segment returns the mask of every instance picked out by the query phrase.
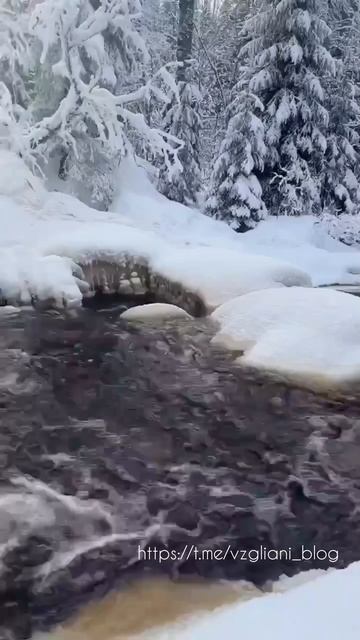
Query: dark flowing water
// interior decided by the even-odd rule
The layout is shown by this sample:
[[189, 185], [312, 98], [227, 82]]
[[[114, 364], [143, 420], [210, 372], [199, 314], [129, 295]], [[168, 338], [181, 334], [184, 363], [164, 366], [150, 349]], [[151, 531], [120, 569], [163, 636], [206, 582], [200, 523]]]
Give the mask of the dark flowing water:
[[[197, 545], [200, 549], [255, 548], [293, 549], [295, 555], [303, 545], [339, 550], [338, 568], [360, 558], [357, 541], [360, 533], [360, 400], [356, 393], [337, 399], [314, 394], [233, 366], [230, 355], [215, 352], [208, 343], [213, 330], [207, 321], [169, 321], [162, 325], [129, 325], [113, 310], [99, 312], [84, 310], [74, 315], [27, 311], [8, 317], [0, 316], [1, 365], [0, 380], [0, 638], [24, 638], [73, 617], [85, 604], [134, 584], [146, 577], [166, 576], [179, 583], [196, 577], [213, 583], [220, 579], [246, 580], [260, 586], [284, 573], [291, 574], [310, 568], [325, 568], [330, 564], [316, 558], [303, 563], [288, 560], [252, 562], [231, 559], [200, 562], [193, 556], [180, 557], [184, 545]], [[139, 557], [138, 547], [176, 550], [177, 561], [162, 562]]]

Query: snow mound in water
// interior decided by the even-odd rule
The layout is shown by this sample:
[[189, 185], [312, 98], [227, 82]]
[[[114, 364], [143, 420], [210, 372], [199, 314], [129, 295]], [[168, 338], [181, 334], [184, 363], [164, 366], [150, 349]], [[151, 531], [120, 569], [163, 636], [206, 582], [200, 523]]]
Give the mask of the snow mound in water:
[[360, 563], [354, 563], [345, 569], [331, 571], [308, 582], [282, 593], [272, 594], [246, 602], [219, 608], [214, 612], [196, 619], [191, 618], [179, 625], [141, 635], [142, 639], [148, 638], [152, 640], [218, 640], [223, 637], [229, 640], [289, 640], [315, 640], [319, 639], [334, 640], [341, 638], [348, 640], [357, 640], [360, 636], [360, 619], [358, 613], [358, 588], [360, 577]]
[[187, 318], [191, 318], [191, 316], [183, 309], [175, 305], [160, 303], [152, 303], [154, 304], [141, 305], [130, 308], [120, 315], [121, 317], [127, 320], [139, 320], [143, 321], [155, 319]]
[[81, 303], [82, 295], [87, 285], [80, 279], [81, 274], [78, 268], [71, 260], [54, 255], [42, 256], [31, 250], [23, 247], [13, 247], [0, 250], [0, 297], [3, 302], [7, 300], [20, 304], [29, 304], [39, 300], [49, 300], [61, 307], [65, 302], [69, 306]]
[[237, 252], [230, 249], [219, 249], [199, 246], [168, 250], [155, 258], [153, 262], [154, 270], [170, 280], [178, 281], [186, 288], [196, 291], [205, 301], [209, 308], [213, 308], [231, 299], [255, 290], [277, 287], [305, 286], [311, 286], [311, 280], [307, 273], [287, 263], [263, 256], [258, 256]]
[[345, 293], [334, 290], [293, 287], [295, 288], [272, 289], [254, 292], [230, 301], [213, 312], [212, 318], [220, 323], [221, 329], [213, 340], [214, 344], [244, 351], [244, 355], [238, 361], [244, 364], [279, 372], [313, 378], [329, 382], [345, 382], [360, 378], [360, 299]]

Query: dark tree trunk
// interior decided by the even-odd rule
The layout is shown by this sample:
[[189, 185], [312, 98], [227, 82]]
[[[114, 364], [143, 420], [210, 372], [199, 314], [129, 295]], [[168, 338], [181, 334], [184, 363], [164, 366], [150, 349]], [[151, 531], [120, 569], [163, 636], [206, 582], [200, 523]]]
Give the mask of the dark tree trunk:
[[194, 24], [194, 14], [195, 0], [179, 0], [179, 20], [177, 46], [177, 62], [183, 63], [178, 67], [177, 74], [177, 78], [178, 82], [186, 81], [185, 80], [186, 61], [191, 58]]

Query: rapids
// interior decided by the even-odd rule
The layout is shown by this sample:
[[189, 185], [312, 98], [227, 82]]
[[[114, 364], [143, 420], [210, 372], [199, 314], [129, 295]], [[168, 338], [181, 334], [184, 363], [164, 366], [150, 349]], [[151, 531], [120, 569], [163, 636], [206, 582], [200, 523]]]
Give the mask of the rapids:
[[[0, 638], [24, 639], [70, 620], [84, 620], [103, 598], [105, 625], [107, 602], [130, 603], [131, 588], [141, 590], [143, 600], [157, 598], [172, 617], [171, 592], [183, 603], [180, 613], [234, 597], [229, 587], [219, 593], [218, 580], [245, 580], [260, 587], [284, 573], [291, 575], [305, 569], [328, 567], [322, 559], [296, 563], [288, 560], [252, 562], [232, 560], [198, 562], [194, 557], [180, 557], [184, 544], [209, 549], [272, 547], [299, 550], [302, 544], [339, 549], [338, 567], [360, 558], [357, 540], [360, 533], [360, 397], [352, 392], [348, 397], [326, 397], [233, 365], [230, 355], [215, 350], [208, 344], [214, 330], [207, 319], [167, 321], [161, 324], [129, 324], [119, 316], [119, 309], [84, 309], [76, 313], [24, 309], [13, 315], [0, 314]], [[177, 551], [177, 561], [161, 562], [139, 557], [139, 550], [153, 545]], [[180, 595], [193, 578], [205, 581], [207, 596]], [[137, 627], [154, 624], [139, 610]]]

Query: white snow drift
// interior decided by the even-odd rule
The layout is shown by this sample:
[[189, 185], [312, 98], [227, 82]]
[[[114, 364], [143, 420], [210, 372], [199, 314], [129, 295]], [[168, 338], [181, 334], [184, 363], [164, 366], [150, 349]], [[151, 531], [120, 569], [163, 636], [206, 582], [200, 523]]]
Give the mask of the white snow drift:
[[56, 255], [42, 256], [30, 249], [19, 246], [0, 250], [0, 298], [22, 305], [30, 304], [35, 301], [44, 300], [53, 300], [61, 307], [65, 302], [70, 306], [80, 304], [83, 294], [87, 289], [86, 283], [82, 282], [80, 278], [81, 274], [76, 264], [67, 258], [62, 258]]
[[46, 191], [40, 179], [33, 175], [21, 158], [14, 153], [6, 149], [0, 149], [0, 194], [12, 198], [17, 202], [29, 206], [39, 206], [44, 202], [46, 195]]
[[121, 191], [114, 201], [111, 212], [98, 211], [89, 207], [68, 193], [48, 192], [39, 178], [34, 177], [19, 157], [9, 151], [0, 150], [0, 216], [1, 226], [0, 249], [0, 286], [3, 296], [16, 303], [27, 301], [34, 296], [41, 299], [50, 297], [78, 304], [83, 296], [79, 274], [73, 275], [74, 263], [88, 265], [97, 260], [120, 266], [131, 256], [140, 262], [146, 262], [151, 269], [167, 279], [179, 282], [185, 288], [200, 294], [210, 309], [235, 297], [255, 290], [288, 286], [309, 286], [311, 280], [316, 284], [360, 284], [360, 253], [315, 230], [314, 219], [310, 216], [269, 219], [247, 234], [237, 234], [223, 223], [209, 218], [198, 211], [170, 201], [158, 194], [143, 171], [130, 162], [121, 166], [119, 183]]
[[334, 290], [293, 287], [295, 288], [271, 289], [250, 293], [232, 300], [219, 307], [212, 315], [213, 319], [219, 323], [221, 328], [213, 340], [215, 344], [244, 351], [244, 355], [238, 360], [243, 364], [322, 381], [335, 382], [345, 382], [360, 378], [360, 299]]
[[153, 262], [153, 269], [168, 279], [180, 282], [184, 287], [195, 291], [200, 294], [209, 308], [213, 308], [233, 298], [255, 290], [277, 287], [290, 286], [311, 286], [311, 280], [307, 273], [289, 264], [271, 258], [243, 253], [229, 249], [218, 249], [211, 247], [196, 246], [179, 249], [173, 249], [158, 256]]
[[189, 618], [169, 627], [141, 635], [142, 640], [208, 640], [218, 640], [222, 638], [229, 640], [325, 640], [358, 640], [360, 636], [360, 619], [358, 611], [358, 593], [360, 578], [360, 563], [354, 563], [344, 570], [331, 570], [305, 583], [281, 593], [275, 593], [246, 602], [222, 607], [210, 614]]
[[[233, 297], [255, 289], [288, 285], [310, 285], [310, 279], [304, 271], [275, 259], [258, 257], [243, 253], [239, 237], [227, 227], [183, 206], [168, 201], [157, 193], [141, 172], [135, 175], [145, 183], [141, 186], [137, 180], [139, 194], [135, 194], [135, 186], [130, 179], [126, 211], [108, 213], [94, 210], [68, 194], [47, 192], [38, 178], [34, 178], [21, 159], [10, 152], [0, 151], [0, 166], [0, 216], [3, 220], [0, 242], [0, 288], [3, 297], [16, 304], [30, 302], [32, 298], [61, 300], [73, 304], [81, 301], [83, 291], [80, 272], [73, 275], [76, 264], [84, 266], [99, 261], [116, 266], [143, 265], [167, 279], [180, 283], [184, 288], [199, 294], [211, 308]], [[128, 219], [134, 212], [134, 204], [141, 205], [141, 197], [148, 210], [140, 206], [142, 219]], [[188, 246], [185, 231], [190, 220], [195, 244]], [[158, 210], [157, 224], [146, 224], [146, 216], [153, 220], [154, 210]], [[223, 245], [227, 240], [228, 248], [214, 248], [220, 234]], [[172, 222], [173, 239], [169, 239], [169, 218]], [[199, 246], [202, 238], [212, 246]]]

